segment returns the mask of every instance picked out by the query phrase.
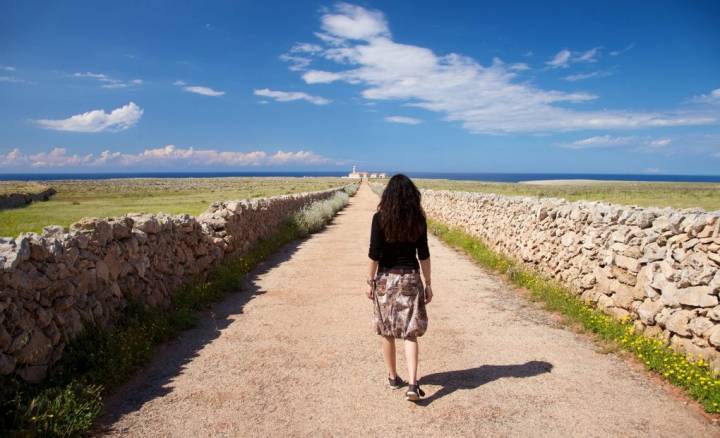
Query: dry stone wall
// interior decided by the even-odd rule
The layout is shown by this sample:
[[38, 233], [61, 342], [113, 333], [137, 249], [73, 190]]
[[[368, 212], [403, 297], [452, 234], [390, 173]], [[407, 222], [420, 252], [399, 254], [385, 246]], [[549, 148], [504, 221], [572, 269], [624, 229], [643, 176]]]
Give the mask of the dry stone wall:
[[152, 306], [168, 305], [171, 291], [189, 280], [205, 273], [227, 255], [245, 252], [259, 240], [270, 236], [288, 215], [313, 202], [329, 198], [340, 189], [216, 203], [197, 218], [189, 215], [137, 214], [107, 219], [89, 218], [73, 224], [68, 232], [57, 226], [46, 227], [42, 234], [28, 233], [15, 238], [0, 238], [0, 375], [16, 373], [27, 381], [39, 381], [44, 378], [49, 367], [60, 358], [66, 345], [88, 325], [109, 326], [131, 298]]
[[14, 208], [24, 206], [33, 202], [34, 201], [47, 201], [49, 198], [57, 193], [54, 188], [51, 187], [37, 193], [13, 193], [0, 195], [0, 209]]
[[517, 259], [568, 285], [587, 302], [593, 303], [605, 312], [618, 318], [631, 317], [637, 329], [651, 336], [663, 338], [679, 351], [702, 356], [720, 371], [720, 308], [718, 297], [720, 290], [720, 211], [708, 212], [698, 209], [645, 208], [615, 205], [599, 202], [570, 202], [555, 198], [513, 197], [481, 193], [423, 190], [423, 206], [428, 215], [480, 238], [495, 250]]

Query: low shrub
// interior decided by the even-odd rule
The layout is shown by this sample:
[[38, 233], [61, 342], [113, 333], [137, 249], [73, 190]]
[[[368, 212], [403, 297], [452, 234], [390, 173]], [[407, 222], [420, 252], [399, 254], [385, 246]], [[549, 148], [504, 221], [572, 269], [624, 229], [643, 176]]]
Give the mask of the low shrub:
[[316, 202], [300, 210], [293, 215], [292, 219], [300, 234], [305, 235], [322, 230], [330, 219], [349, 202], [349, 195], [343, 191], [339, 191], [327, 200]]
[[355, 183], [347, 185], [342, 189], [350, 196], [354, 196], [357, 192], [359, 188], [359, 183]]
[[370, 186], [373, 191], [374, 192], [379, 196], [381, 196], [384, 190], [385, 186], [384, 184], [374, 183], [370, 183]]
[[645, 336], [636, 332], [630, 319], [617, 320], [581, 300], [563, 285], [533, 270], [526, 268], [520, 263], [489, 248], [479, 239], [457, 228], [450, 228], [441, 222], [429, 220], [429, 230], [451, 246], [463, 250], [480, 264], [502, 275], [512, 283], [529, 291], [532, 298], [543, 303], [547, 309], [558, 312], [565, 318], [566, 322], [579, 324], [585, 331], [593, 333], [604, 341], [615, 344], [621, 349], [631, 353], [644, 364], [647, 369], [657, 373], [673, 384], [684, 389], [688, 395], [695, 399], [710, 413], [720, 413], [720, 375], [712, 370], [702, 358], [696, 359], [674, 351], [663, 341]]

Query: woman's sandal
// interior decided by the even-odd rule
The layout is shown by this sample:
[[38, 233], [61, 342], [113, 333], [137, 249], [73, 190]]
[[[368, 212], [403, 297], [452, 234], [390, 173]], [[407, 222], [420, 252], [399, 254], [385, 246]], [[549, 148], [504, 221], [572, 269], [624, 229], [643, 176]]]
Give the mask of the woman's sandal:
[[425, 395], [424, 391], [420, 388], [419, 382], [415, 384], [410, 384], [408, 389], [405, 395], [406, 395], [406, 400], [411, 401], [418, 401], [422, 396], [426, 396]]
[[406, 385], [407, 382], [403, 381], [400, 377], [396, 375], [394, 379], [388, 377], [388, 381], [390, 388], [394, 389], [398, 389]]

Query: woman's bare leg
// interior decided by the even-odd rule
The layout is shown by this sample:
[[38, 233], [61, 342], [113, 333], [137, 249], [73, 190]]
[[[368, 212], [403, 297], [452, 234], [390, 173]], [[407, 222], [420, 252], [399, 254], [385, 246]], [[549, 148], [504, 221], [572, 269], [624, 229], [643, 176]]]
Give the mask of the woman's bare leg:
[[391, 336], [382, 336], [382, 349], [384, 358], [388, 371], [389, 378], [393, 379], [397, 376], [396, 367], [396, 357], [395, 338]]
[[416, 338], [407, 338], [404, 342], [404, 348], [405, 354], [408, 370], [408, 384], [416, 384], [417, 382], [418, 352], [418, 344]]

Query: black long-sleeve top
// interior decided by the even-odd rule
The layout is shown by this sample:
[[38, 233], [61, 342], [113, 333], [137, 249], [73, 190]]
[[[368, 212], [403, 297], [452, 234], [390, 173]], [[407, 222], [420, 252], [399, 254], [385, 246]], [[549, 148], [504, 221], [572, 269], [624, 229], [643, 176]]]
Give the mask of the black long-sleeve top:
[[410, 268], [419, 269], [419, 264], [418, 259], [425, 260], [430, 257], [427, 238], [427, 224], [423, 219], [420, 236], [415, 242], [387, 242], [380, 225], [380, 213], [376, 212], [372, 219], [369, 253], [369, 258], [379, 262], [379, 267], [392, 268]]

